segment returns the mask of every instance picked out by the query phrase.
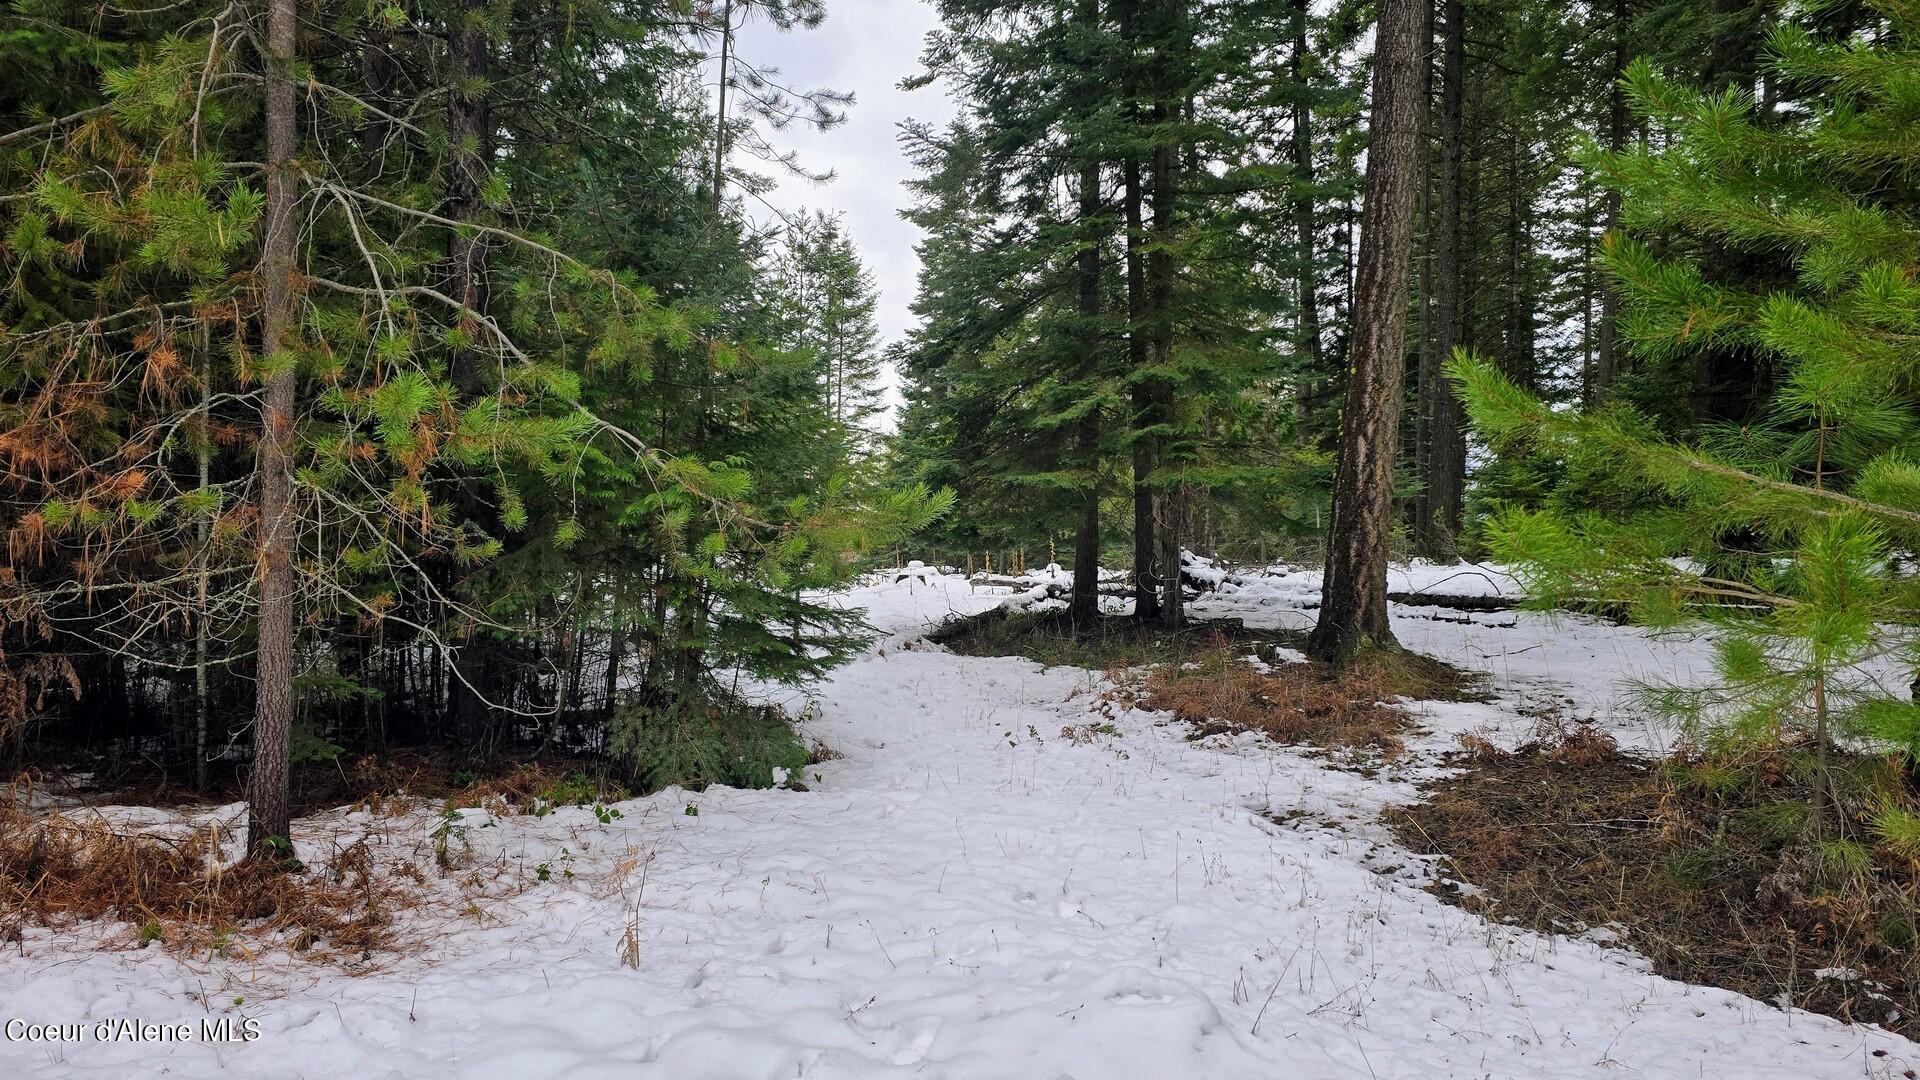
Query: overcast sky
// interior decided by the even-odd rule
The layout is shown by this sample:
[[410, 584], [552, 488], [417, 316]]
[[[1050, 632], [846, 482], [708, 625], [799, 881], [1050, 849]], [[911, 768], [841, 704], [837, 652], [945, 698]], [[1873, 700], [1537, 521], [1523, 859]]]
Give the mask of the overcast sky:
[[[778, 147], [799, 151], [801, 164], [814, 172], [836, 171], [835, 180], [822, 186], [788, 175], [766, 201], [788, 212], [803, 208], [842, 212], [852, 238], [879, 285], [878, 320], [884, 341], [896, 341], [913, 322], [908, 311], [919, 263], [913, 250], [920, 232], [897, 215], [910, 198], [902, 183], [913, 174], [896, 141], [899, 123], [909, 118], [944, 124], [954, 111], [940, 85], [908, 93], [897, 88], [901, 79], [917, 73], [924, 35], [938, 24], [934, 10], [922, 0], [827, 0], [827, 18], [819, 28], [782, 33], [756, 19], [738, 33], [738, 55], [757, 66], [780, 68], [786, 84], [797, 89], [824, 87], [853, 93], [856, 98], [846, 123], [825, 133], [794, 126], [772, 135]], [[750, 202], [748, 210], [764, 220], [773, 217], [767, 208]], [[756, 167], [744, 154], [733, 161], [735, 166]]]

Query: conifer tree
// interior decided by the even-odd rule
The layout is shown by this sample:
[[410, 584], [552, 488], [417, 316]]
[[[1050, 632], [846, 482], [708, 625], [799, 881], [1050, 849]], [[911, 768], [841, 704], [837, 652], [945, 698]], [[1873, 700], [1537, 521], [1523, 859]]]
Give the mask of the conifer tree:
[[878, 297], [871, 273], [866, 269], [838, 217], [818, 214], [793, 223], [778, 274], [785, 289], [783, 304], [787, 345], [809, 351], [817, 367], [827, 415], [846, 432], [850, 450], [864, 449], [871, 440], [871, 426], [883, 403], [882, 369], [875, 315]]
[[[342, 752], [332, 738], [377, 745], [402, 709], [416, 737], [454, 740], [441, 721], [462, 693], [478, 706], [485, 739], [551, 739], [562, 702], [578, 699], [581, 629], [606, 630], [605, 694], [638, 710], [618, 746], [637, 775], [718, 779], [659, 767], [663, 715], [762, 731], [711, 674], [723, 666], [783, 679], [816, 676], [860, 641], [857, 617], [804, 600], [808, 590], [847, 580], [865, 554], [929, 522], [947, 503], [921, 489], [888, 490], [842, 468], [846, 449], [812, 373], [775, 343], [762, 257], [734, 217], [716, 223], [687, 172], [711, 120], [672, 96], [673, 74], [692, 62], [665, 6], [588, 4], [561, 20], [486, 4], [344, 12], [276, 0], [268, 9], [190, 4], [116, 15], [130, 26], [55, 66], [104, 87], [104, 103], [48, 118], [32, 101], [0, 140], [0, 258], [13, 285], [0, 305], [0, 443], [9, 459], [0, 508], [13, 547], [0, 612], [8, 725], [46, 698], [83, 733], [134, 685], [195, 672], [194, 690], [155, 697], [195, 702], [204, 725], [213, 697], [257, 718], [210, 737], [253, 740], [252, 851], [285, 854], [289, 759]], [[498, 79], [500, 64], [541, 73], [539, 79]], [[491, 650], [488, 664], [461, 663], [479, 641]], [[405, 86], [446, 88], [415, 100]]]
[[1297, 230], [1300, 196], [1319, 192], [1292, 164], [1299, 148], [1273, 136], [1273, 122], [1298, 113], [1287, 52], [1293, 9], [1253, 2], [1217, 5], [1126, 0], [1107, 5], [991, 5], [992, 18], [957, 3], [929, 53], [929, 72], [963, 89], [967, 115], [946, 133], [914, 128], [923, 202], [909, 217], [927, 231], [917, 309], [925, 320], [905, 353], [908, 401], [899, 456], [967, 488], [966, 512], [988, 531], [1025, 531], [1037, 541], [1070, 531], [1076, 540], [1073, 619], [1084, 624], [1095, 610], [1095, 561], [1111, 475], [1131, 473], [1135, 616], [1178, 624], [1182, 549], [1212, 543], [1218, 522], [1237, 513], [1284, 517], [1302, 469], [1271, 423], [1286, 412], [1283, 319], [1299, 298], [1272, 287], [1276, 280], [1298, 281], [1298, 242], [1274, 243], [1278, 229]]
[[908, 216], [931, 232], [965, 220], [985, 225], [968, 229], [969, 246], [929, 257], [921, 280], [923, 309], [951, 306], [919, 333], [906, 369], [911, 377], [950, 383], [949, 407], [971, 402], [950, 418], [965, 427], [967, 443], [991, 451], [952, 462], [969, 473], [985, 507], [1002, 508], [1024, 542], [1048, 542], [1060, 532], [1075, 536], [1072, 612], [1080, 622], [1095, 614], [1103, 468], [1115, 372], [1105, 347], [1115, 336], [1108, 307], [1109, 251], [1116, 224], [1106, 192], [1111, 136], [1104, 111], [1111, 102], [1112, 26], [1098, 4], [1043, 0], [1012, 4], [943, 3], [946, 28], [929, 40], [926, 80], [945, 78], [958, 88], [973, 117], [943, 138], [923, 129], [909, 130], [926, 173], [924, 204]]
[[1327, 562], [1319, 617], [1308, 643], [1311, 654], [1343, 664], [1365, 648], [1396, 645], [1388, 620], [1385, 576], [1392, 482], [1405, 370], [1404, 346], [1416, 185], [1420, 174], [1418, 146], [1423, 17], [1414, 0], [1386, 0], [1380, 5], [1373, 68], [1365, 210], [1356, 278], [1349, 383], [1342, 419]]
[[[1608, 238], [1607, 259], [1622, 295], [1621, 334], [1637, 356], [1669, 359], [1737, 345], [1776, 364], [1777, 387], [1763, 413], [1741, 423], [1712, 424], [1687, 441], [1664, 438], [1627, 405], [1576, 416], [1546, 408], [1483, 360], [1460, 359], [1452, 366], [1479, 429], [1498, 447], [1528, 446], [1571, 463], [1601, 459], [1646, 490], [1626, 515], [1509, 509], [1488, 528], [1494, 554], [1517, 565], [1536, 603], [1619, 602], [1648, 624], [1706, 623], [1716, 631], [1717, 680], [1702, 689], [1654, 688], [1647, 702], [1682, 720], [1709, 748], [1807, 747], [1806, 766], [1820, 795], [1810, 827], [1829, 861], [1854, 859], [1864, 818], [1877, 838], [1908, 855], [1919, 832], [1904, 785], [1863, 796], [1832, 764], [1841, 740], [1864, 740], [1911, 763], [1920, 759], [1920, 705], [1889, 692], [1875, 673], [1881, 665], [1914, 663], [1917, 588], [1909, 559], [1920, 536], [1920, 470], [1911, 455], [1920, 433], [1913, 391], [1920, 298], [1911, 269], [1920, 253], [1912, 191], [1895, 181], [1910, 156], [1918, 23], [1906, 4], [1882, 3], [1883, 32], [1874, 39], [1824, 40], [1792, 24], [1775, 28], [1768, 52], [1768, 77], [1801, 90], [1804, 109], [1766, 117], [1747, 88], [1703, 93], [1636, 61], [1625, 77], [1628, 101], [1659, 135], [1642, 149], [1595, 154], [1595, 163], [1622, 192], [1625, 234]], [[1643, 239], [1670, 230], [1706, 237], [1729, 252], [1788, 252], [1795, 277], [1772, 287], [1715, 282], [1699, 256], [1661, 255]]]

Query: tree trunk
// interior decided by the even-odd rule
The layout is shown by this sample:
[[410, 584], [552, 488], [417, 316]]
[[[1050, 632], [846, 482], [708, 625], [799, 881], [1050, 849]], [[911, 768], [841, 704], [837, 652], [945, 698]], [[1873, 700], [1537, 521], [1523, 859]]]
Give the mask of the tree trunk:
[[[1163, 372], [1171, 368], [1174, 336], [1172, 301], [1175, 269], [1171, 252], [1175, 226], [1173, 176], [1176, 148], [1164, 140], [1153, 149], [1151, 175], [1153, 209], [1152, 224], [1153, 247], [1147, 258], [1148, 311], [1152, 324], [1149, 365]], [[1163, 481], [1156, 514], [1159, 534], [1160, 621], [1166, 628], [1177, 628], [1183, 623], [1179, 550], [1182, 539], [1179, 526], [1184, 512], [1184, 492]], [[1156, 379], [1156, 419], [1165, 425], [1173, 422], [1175, 405], [1171, 388]], [[1165, 124], [1170, 111], [1158, 104], [1155, 109], [1156, 124]]]
[[[1160, 439], [1152, 430], [1157, 421], [1152, 386], [1144, 374], [1150, 353], [1150, 332], [1146, 318], [1146, 226], [1139, 156], [1129, 153], [1121, 165], [1121, 197], [1127, 218], [1127, 408], [1131, 414], [1133, 449], [1133, 617], [1142, 621], [1160, 620], [1160, 575], [1154, 554], [1154, 489], [1152, 483]], [[1132, 56], [1139, 56], [1139, 0], [1117, 0], [1116, 12], [1120, 36]], [[1130, 62], [1125, 73], [1126, 118], [1139, 126], [1140, 64]]]
[[[490, 74], [489, 46], [485, 27], [476, 24], [489, 10], [488, 0], [459, 0], [458, 18], [448, 37], [450, 72], [448, 127], [452, 161], [447, 187], [449, 216], [461, 222], [476, 220], [484, 210], [483, 193], [491, 163], [493, 136], [489, 99], [482, 87]], [[480, 238], [455, 232], [450, 243], [452, 296], [468, 308], [483, 311], [487, 250]], [[465, 350], [455, 363], [470, 369], [482, 362], [478, 350]]]
[[1367, 646], [1396, 647], [1388, 622], [1386, 579], [1393, 471], [1403, 393], [1405, 333], [1415, 191], [1420, 176], [1419, 125], [1421, 5], [1414, 0], [1381, 0], [1375, 50], [1366, 189], [1357, 269], [1349, 386], [1343, 413], [1330, 533], [1332, 537], [1318, 621], [1308, 643], [1310, 654], [1343, 663]]
[[[1628, 0], [1614, 0], [1613, 9], [1614, 43], [1605, 135], [1608, 149], [1616, 153], [1624, 150], [1627, 136], [1627, 104], [1624, 90], [1620, 83], [1628, 62]], [[1600, 288], [1601, 308], [1598, 327], [1593, 380], [1596, 403], [1604, 398], [1617, 373], [1617, 325], [1620, 294], [1609, 276], [1602, 276]], [[1604, 230], [1607, 237], [1615, 235], [1619, 227], [1622, 205], [1620, 191], [1608, 186], [1603, 197]]]
[[1433, 427], [1436, 400], [1441, 388], [1443, 358], [1434, 335], [1434, 252], [1432, 96], [1434, 78], [1433, 45], [1435, 25], [1433, 5], [1429, 3], [1423, 9], [1419, 143], [1422, 173], [1416, 196], [1415, 220], [1419, 265], [1418, 303], [1415, 310], [1418, 365], [1416, 370], [1413, 464], [1414, 475], [1419, 484], [1412, 503], [1409, 522], [1420, 554], [1428, 554], [1433, 545], [1434, 506], [1427, 482], [1432, 470]]
[[[362, 27], [359, 41], [361, 88], [362, 96], [385, 113], [392, 112], [391, 89], [399, 74], [399, 67], [394, 58], [394, 37], [392, 31], [375, 20]], [[362, 122], [362, 136], [376, 163], [380, 161], [401, 129], [386, 115], [369, 115]]]
[[715, 216], [719, 215], [723, 205], [724, 171], [727, 137], [727, 110], [733, 28], [732, 21], [733, 0], [724, 0], [722, 11], [721, 50], [719, 60], [718, 98], [716, 111], [712, 189], [712, 205]]
[[[1128, 325], [1127, 344], [1128, 374], [1130, 379], [1129, 404], [1133, 428], [1131, 448], [1133, 519], [1132, 569], [1135, 618], [1144, 621], [1159, 619], [1158, 580], [1155, 543], [1155, 500], [1150, 479], [1157, 462], [1158, 435], [1150, 430], [1157, 424], [1154, 394], [1144, 374], [1149, 363], [1150, 347], [1144, 267], [1145, 240], [1141, 162], [1131, 153], [1123, 165], [1123, 195], [1126, 231], [1125, 249]], [[1136, 12], [1138, 0], [1122, 0], [1117, 6], [1121, 37], [1133, 54], [1138, 52]], [[1129, 63], [1126, 77], [1130, 119], [1137, 123], [1138, 65]]]
[[[1082, 233], [1077, 258], [1078, 311], [1080, 336], [1082, 393], [1090, 393], [1099, 374], [1101, 346], [1101, 235], [1099, 225], [1102, 212], [1100, 163], [1090, 146], [1080, 148], [1083, 156], [1078, 179], [1078, 224]], [[1080, 493], [1081, 509], [1076, 535], [1069, 617], [1074, 626], [1092, 626], [1100, 614], [1098, 596], [1100, 424], [1098, 408], [1090, 408], [1076, 426], [1077, 465], [1088, 472]], [[1099, 0], [1078, 0], [1077, 20], [1082, 32], [1090, 35], [1098, 31]], [[1084, 91], [1089, 112], [1097, 105], [1098, 89], [1090, 87]]]
[[1294, 37], [1290, 66], [1294, 94], [1292, 148], [1294, 207], [1297, 252], [1296, 285], [1298, 296], [1302, 358], [1308, 366], [1309, 380], [1319, 376], [1322, 361], [1317, 297], [1315, 195], [1313, 188], [1315, 175], [1312, 154], [1312, 123], [1307, 71], [1309, 0], [1293, 0]]
[[605, 714], [609, 719], [615, 714], [619, 693], [619, 684], [624, 655], [624, 649], [626, 634], [620, 620], [620, 609], [617, 601], [611, 615], [612, 625], [609, 632], [608, 651], [608, 665], [604, 674], [603, 690]]
[[[1172, 251], [1176, 237], [1175, 175], [1180, 149], [1166, 134], [1166, 127], [1178, 114], [1179, 73], [1173, 58], [1182, 48], [1175, 35], [1183, 32], [1182, 0], [1165, 0], [1156, 11], [1152, 119], [1155, 132], [1150, 164], [1151, 246], [1146, 259], [1147, 318], [1150, 329], [1148, 366], [1158, 373], [1154, 381], [1155, 420], [1170, 429], [1176, 426], [1174, 391], [1164, 374], [1172, 369], [1175, 334], [1173, 303], [1176, 270]], [[1156, 514], [1159, 535], [1160, 621], [1166, 628], [1178, 628], [1184, 620], [1179, 553], [1185, 494], [1163, 476]], [[1157, 466], [1164, 468], [1178, 455], [1170, 437], [1160, 437]]]
[[[210, 559], [211, 520], [204, 514], [199, 516], [197, 527], [198, 566], [196, 575], [195, 662], [194, 668], [195, 700], [194, 730], [192, 742], [194, 757], [192, 773], [195, 792], [205, 794], [208, 782], [207, 741], [211, 708], [209, 681], [209, 656], [210, 630], [208, 623], [210, 580]], [[211, 411], [213, 370], [210, 350], [203, 349], [201, 368], [202, 393], [196, 451], [198, 490], [203, 493], [209, 490], [212, 446]]]
[[567, 631], [570, 635], [567, 651], [570, 663], [564, 675], [564, 689], [561, 697], [563, 713], [570, 709], [576, 715], [580, 709], [580, 701], [583, 690], [585, 645], [588, 620], [587, 583], [582, 581], [582, 591], [573, 597], [573, 601], [578, 607], [571, 628]]
[[1510, 131], [1508, 176], [1509, 216], [1507, 231], [1508, 254], [1505, 339], [1506, 373], [1516, 384], [1531, 391], [1537, 390], [1532, 295], [1529, 282], [1532, 206], [1527, 184], [1528, 172], [1524, 155], [1530, 150], [1516, 123]]
[[1183, 573], [1181, 555], [1184, 547], [1191, 492], [1186, 484], [1178, 484], [1168, 489], [1160, 499], [1158, 518], [1160, 529], [1160, 575], [1162, 579], [1161, 624], [1166, 629], [1180, 629], [1184, 624]]
[[[448, 216], [460, 222], [476, 221], [485, 212], [484, 191], [493, 154], [493, 128], [488, 97], [482, 88], [490, 72], [489, 42], [483, 20], [489, 8], [488, 0], [461, 0], [448, 41], [450, 69], [448, 126], [452, 161], [447, 188]], [[473, 627], [453, 654], [454, 676], [449, 682], [448, 706], [451, 730], [462, 747], [471, 752], [484, 748], [489, 740], [492, 689], [498, 683], [503, 665], [494, 641]], [[488, 304], [487, 275], [488, 250], [482, 237], [455, 231], [449, 242], [451, 295], [470, 311], [483, 312]], [[465, 395], [489, 393], [486, 353], [468, 346], [451, 358], [454, 386]], [[470, 481], [461, 485], [456, 501], [463, 520], [491, 533], [497, 532], [497, 512], [479, 485]], [[481, 337], [470, 316], [460, 318], [470, 337]]]
[[[282, 364], [267, 381], [256, 462], [260, 503], [258, 569], [260, 585], [253, 768], [248, 783], [248, 858], [273, 863], [285, 860], [290, 831], [289, 758], [294, 707], [293, 664], [295, 584], [293, 563], [296, 532], [291, 476], [298, 373], [292, 364]], [[261, 257], [262, 303], [262, 352], [270, 356], [288, 347], [294, 326], [295, 206], [298, 196], [294, 165], [297, 150], [295, 94], [291, 78], [297, 43], [297, 0], [271, 0], [268, 11], [264, 105], [267, 173], [265, 228]]]
[[1158, 435], [1140, 429], [1154, 426], [1156, 410], [1151, 388], [1140, 375], [1147, 365], [1149, 353], [1148, 333], [1145, 327], [1145, 294], [1142, 249], [1144, 244], [1140, 163], [1130, 159], [1125, 166], [1127, 233], [1126, 250], [1129, 323], [1128, 362], [1133, 381], [1130, 391], [1130, 406], [1136, 430], [1132, 442], [1133, 546], [1133, 584], [1136, 618], [1149, 621], [1159, 617], [1158, 582], [1154, 531], [1155, 503], [1150, 477], [1156, 465]]
[[1450, 381], [1440, 376], [1438, 365], [1444, 365], [1460, 343], [1464, 304], [1463, 273], [1462, 153], [1465, 69], [1465, 6], [1462, 0], [1446, 0], [1442, 56], [1440, 205], [1435, 248], [1433, 299], [1433, 346], [1428, 427], [1427, 470], [1422, 478], [1427, 510], [1415, 531], [1422, 555], [1444, 561], [1456, 561], [1455, 538], [1459, 528], [1464, 485], [1465, 451], [1461, 408]]
[[1758, 46], [1764, 38], [1762, 31], [1762, 5], [1753, 0], [1713, 0], [1714, 13], [1719, 22], [1719, 29], [1710, 47], [1705, 75], [1706, 90], [1718, 93], [1730, 84], [1741, 91], [1753, 92], [1758, 74], [1757, 68]]

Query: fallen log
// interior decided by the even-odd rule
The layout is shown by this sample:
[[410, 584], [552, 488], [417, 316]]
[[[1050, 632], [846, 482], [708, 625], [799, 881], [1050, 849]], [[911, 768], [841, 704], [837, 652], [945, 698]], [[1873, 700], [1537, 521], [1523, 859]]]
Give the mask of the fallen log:
[[1414, 607], [1442, 607], [1456, 610], [1492, 612], [1513, 610], [1520, 602], [1516, 598], [1488, 595], [1472, 595], [1417, 592], [1389, 591], [1388, 598], [1391, 603]]

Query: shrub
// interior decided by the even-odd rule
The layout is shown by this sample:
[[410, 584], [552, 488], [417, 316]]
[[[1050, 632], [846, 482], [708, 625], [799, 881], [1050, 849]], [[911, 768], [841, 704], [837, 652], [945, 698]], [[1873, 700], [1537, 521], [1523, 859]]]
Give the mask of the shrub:
[[644, 792], [677, 785], [698, 790], [714, 783], [741, 788], [768, 788], [785, 779], [776, 769], [796, 776], [811, 760], [811, 751], [779, 708], [752, 704], [731, 695], [717, 692], [696, 697], [685, 696], [670, 702], [632, 701], [614, 715], [609, 738], [609, 754], [630, 767], [635, 784]]

